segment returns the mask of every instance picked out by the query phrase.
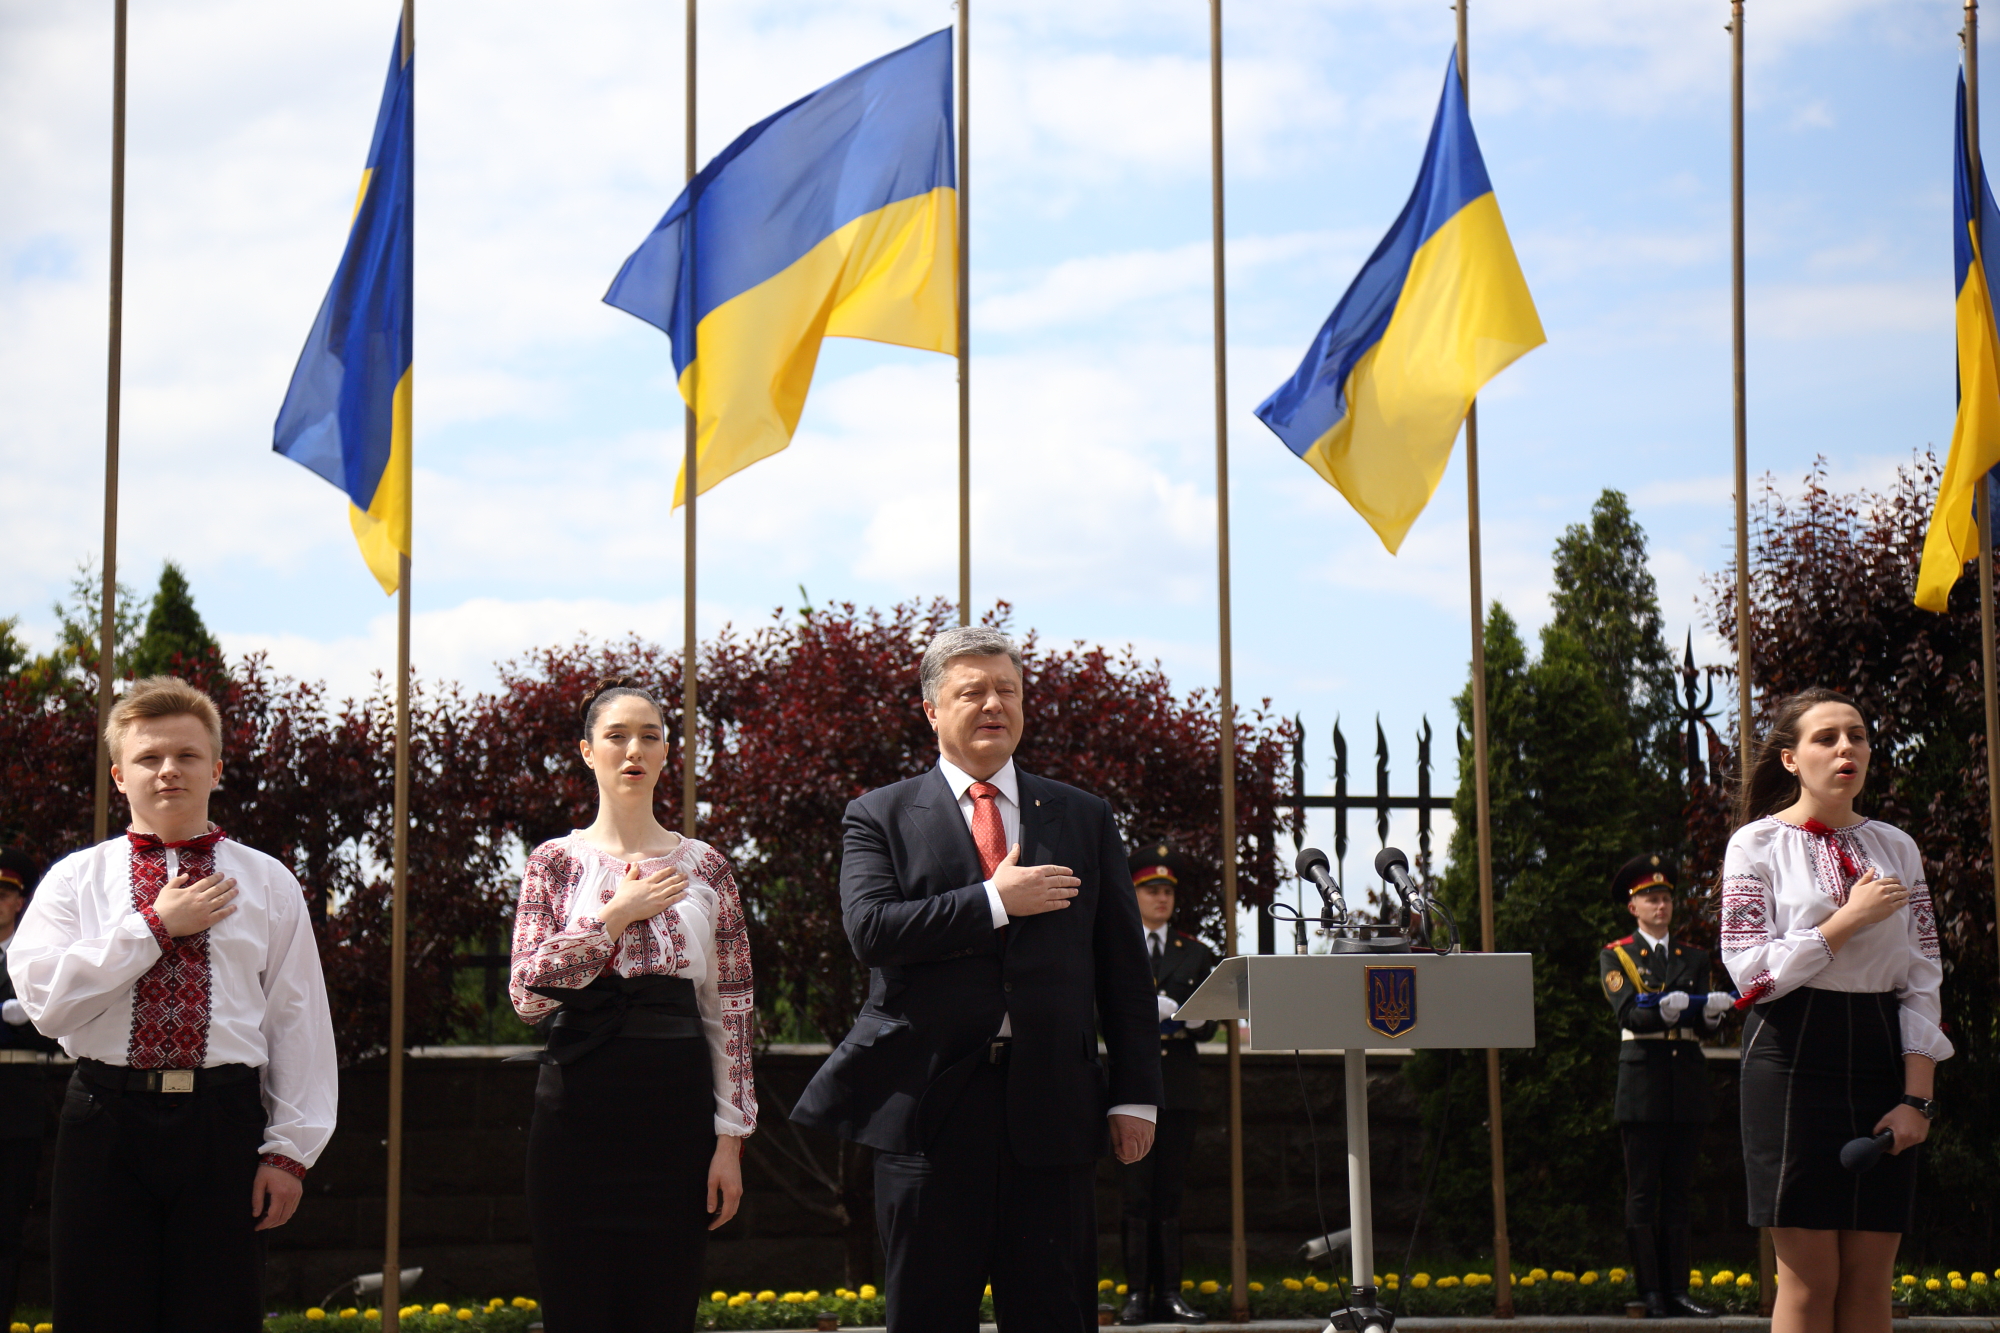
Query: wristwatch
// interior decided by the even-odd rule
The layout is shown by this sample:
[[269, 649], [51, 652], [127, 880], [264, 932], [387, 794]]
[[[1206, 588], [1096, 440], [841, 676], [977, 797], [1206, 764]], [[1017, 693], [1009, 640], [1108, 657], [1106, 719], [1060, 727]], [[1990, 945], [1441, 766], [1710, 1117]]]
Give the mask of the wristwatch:
[[1936, 1117], [1936, 1100], [1932, 1098], [1927, 1099], [1911, 1094], [1906, 1094], [1900, 1099], [1902, 1105], [1910, 1106], [1916, 1109], [1924, 1116], [1927, 1121], [1934, 1121]]

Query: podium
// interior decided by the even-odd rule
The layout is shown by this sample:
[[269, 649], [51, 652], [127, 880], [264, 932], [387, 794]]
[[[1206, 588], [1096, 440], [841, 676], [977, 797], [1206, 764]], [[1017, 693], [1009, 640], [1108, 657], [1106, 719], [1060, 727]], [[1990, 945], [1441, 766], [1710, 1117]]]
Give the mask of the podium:
[[1344, 1059], [1352, 1271], [1360, 1333], [1388, 1330], [1394, 1320], [1376, 1309], [1365, 1057], [1368, 1049], [1514, 1048], [1534, 1046], [1532, 954], [1473, 954], [1385, 953], [1238, 956], [1223, 960], [1174, 1016], [1187, 1022], [1248, 1020], [1249, 1034], [1244, 1050], [1342, 1050]]

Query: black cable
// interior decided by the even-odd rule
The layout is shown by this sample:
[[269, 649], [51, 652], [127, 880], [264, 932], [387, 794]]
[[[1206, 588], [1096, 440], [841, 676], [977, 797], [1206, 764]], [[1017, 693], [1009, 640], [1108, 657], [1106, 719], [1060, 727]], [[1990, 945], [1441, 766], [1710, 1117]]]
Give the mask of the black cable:
[[1445, 1052], [1443, 1084], [1444, 1102], [1432, 1151], [1430, 1165], [1421, 1191], [1404, 1263], [1399, 1273], [1398, 1307], [1402, 1292], [1410, 1277], [1409, 1270], [1419, 1238], [1421, 1225], [1441, 1159], [1448, 1126], [1452, 1092], [1451, 1084], [1452, 1060], [1456, 1051], [1448, 1047]]

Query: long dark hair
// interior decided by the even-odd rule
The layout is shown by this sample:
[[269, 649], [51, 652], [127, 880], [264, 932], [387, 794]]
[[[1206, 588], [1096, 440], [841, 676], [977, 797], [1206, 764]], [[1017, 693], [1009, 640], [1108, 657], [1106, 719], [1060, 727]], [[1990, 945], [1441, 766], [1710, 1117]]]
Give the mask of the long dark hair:
[[1824, 703], [1841, 703], [1855, 708], [1861, 715], [1865, 726], [1870, 726], [1866, 712], [1850, 697], [1827, 687], [1808, 687], [1780, 701], [1764, 734], [1754, 745], [1748, 782], [1738, 794], [1738, 826], [1749, 824], [1797, 801], [1800, 795], [1799, 779], [1783, 766], [1782, 751], [1798, 748], [1800, 720], [1809, 709]]
[[593, 740], [595, 723], [604, 706], [616, 698], [627, 696], [642, 698], [651, 706], [664, 724], [664, 712], [657, 700], [631, 677], [623, 676], [615, 678], [606, 678], [599, 681], [591, 693], [581, 701], [578, 710], [582, 740]]

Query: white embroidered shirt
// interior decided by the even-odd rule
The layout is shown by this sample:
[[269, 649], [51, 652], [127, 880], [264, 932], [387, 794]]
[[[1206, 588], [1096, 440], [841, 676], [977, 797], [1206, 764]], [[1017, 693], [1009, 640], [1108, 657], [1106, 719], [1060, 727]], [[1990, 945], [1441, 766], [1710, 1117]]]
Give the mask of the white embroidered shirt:
[[538, 846], [526, 863], [513, 940], [510, 997], [521, 1018], [533, 1024], [559, 1006], [559, 1000], [531, 993], [527, 987], [584, 988], [609, 965], [618, 977], [683, 976], [693, 980], [713, 1073], [716, 1134], [744, 1137], [755, 1131], [757, 1112], [751, 1056], [754, 991], [748, 935], [731, 866], [719, 851], [703, 842], [683, 838], [671, 855], [639, 862], [641, 874], [650, 875], [670, 865], [687, 875], [687, 891], [679, 903], [650, 918], [630, 924], [614, 944], [598, 914], [613, 896], [629, 864], [585, 842], [580, 830]]
[[[207, 1067], [233, 1063], [259, 1067], [268, 1122], [261, 1151], [266, 1161], [303, 1175], [331, 1140], [338, 1103], [338, 1067], [327, 996], [304, 893], [294, 876], [276, 859], [222, 836], [198, 853], [159, 847], [150, 896], [134, 878], [147, 865], [128, 836], [120, 836], [62, 859], [47, 873], [24, 912], [6, 962], [27, 1016], [71, 1056], [138, 1068]], [[161, 886], [195, 856], [238, 883], [234, 911], [200, 935], [167, 939], [149, 905]]]
[[[1831, 833], [1816, 833], [1768, 816], [1735, 831], [1725, 852], [1720, 925], [1721, 958], [1745, 998], [1774, 1000], [1802, 986], [1841, 992], [1894, 992], [1900, 997], [1902, 1050], [1943, 1061], [1954, 1049], [1939, 1027], [1941, 970], [1935, 916], [1921, 854], [1913, 839], [1896, 827], [1872, 819]], [[1869, 869], [1896, 876], [1910, 890], [1906, 907], [1890, 917], [1855, 931], [1835, 954], [1818, 927], [1847, 901], [1852, 885]]]

